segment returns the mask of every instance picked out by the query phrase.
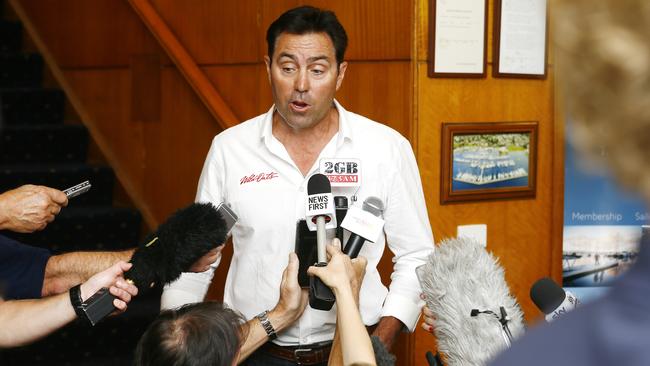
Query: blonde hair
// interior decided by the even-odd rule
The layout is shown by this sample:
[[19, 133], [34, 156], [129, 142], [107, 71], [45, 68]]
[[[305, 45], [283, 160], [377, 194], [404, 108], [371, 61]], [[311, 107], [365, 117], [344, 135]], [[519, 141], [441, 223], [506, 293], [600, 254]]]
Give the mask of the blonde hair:
[[563, 86], [571, 123], [569, 137], [577, 148], [588, 156], [606, 162], [621, 183], [639, 191], [650, 201], [650, 26], [650, 0], [556, 0], [555, 17], [556, 23], [555, 36], [558, 64], [558, 82]]

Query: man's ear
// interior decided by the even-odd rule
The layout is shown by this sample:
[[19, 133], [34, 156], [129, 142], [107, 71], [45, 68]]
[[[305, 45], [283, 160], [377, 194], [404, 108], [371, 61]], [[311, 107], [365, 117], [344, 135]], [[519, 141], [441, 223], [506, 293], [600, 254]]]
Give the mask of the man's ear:
[[342, 84], [345, 74], [348, 64], [347, 62], [343, 62], [339, 65], [338, 70], [338, 72], [336, 84], [336, 89], [338, 92], [338, 90]]
[[269, 56], [265, 54], [264, 59], [264, 60], [266, 67], [267, 74], [269, 82], [271, 82], [271, 69], [270, 71], [271, 65], [271, 60]]

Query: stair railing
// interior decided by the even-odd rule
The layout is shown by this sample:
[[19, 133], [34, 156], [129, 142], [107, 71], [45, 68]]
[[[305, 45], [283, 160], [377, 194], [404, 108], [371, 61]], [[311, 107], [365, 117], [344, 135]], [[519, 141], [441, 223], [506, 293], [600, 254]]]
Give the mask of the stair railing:
[[218, 92], [191, 56], [179, 41], [159, 14], [152, 6], [148, 0], [128, 0], [129, 3], [172, 60], [178, 69], [194, 90], [212, 115], [223, 129], [231, 127], [237, 124], [239, 120], [232, 111]]

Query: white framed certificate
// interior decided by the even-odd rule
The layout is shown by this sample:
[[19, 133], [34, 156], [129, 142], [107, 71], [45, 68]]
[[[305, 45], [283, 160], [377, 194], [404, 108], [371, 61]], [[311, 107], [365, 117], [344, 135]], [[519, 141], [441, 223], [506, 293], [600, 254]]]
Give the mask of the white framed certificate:
[[494, 44], [493, 77], [545, 78], [547, 67], [546, 63], [547, 53], [547, 0], [495, 0], [494, 27]]
[[487, 34], [487, 12], [488, 0], [430, 0], [429, 25], [429, 48], [428, 77], [457, 77], [466, 78], [486, 76]]

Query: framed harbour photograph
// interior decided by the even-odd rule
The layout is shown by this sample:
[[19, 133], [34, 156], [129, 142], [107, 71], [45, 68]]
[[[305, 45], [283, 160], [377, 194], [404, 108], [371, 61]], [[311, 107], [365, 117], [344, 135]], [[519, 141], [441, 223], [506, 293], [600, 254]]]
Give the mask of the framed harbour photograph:
[[442, 129], [441, 174], [441, 203], [446, 203], [500, 199], [529, 198], [536, 197], [536, 163], [538, 122], [499, 122], [497, 123], [443, 123]]

